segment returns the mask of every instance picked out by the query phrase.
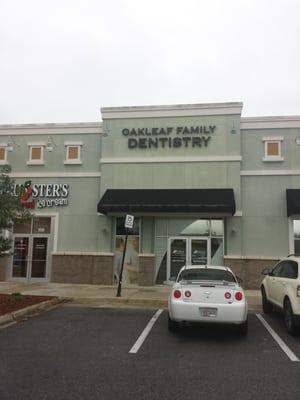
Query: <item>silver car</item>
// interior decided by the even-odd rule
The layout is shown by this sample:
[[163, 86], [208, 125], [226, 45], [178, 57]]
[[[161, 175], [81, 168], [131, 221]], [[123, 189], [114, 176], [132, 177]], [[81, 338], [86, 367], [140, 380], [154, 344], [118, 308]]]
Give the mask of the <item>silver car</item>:
[[244, 292], [233, 272], [228, 267], [218, 266], [193, 265], [191, 266], [185, 266], [180, 270], [169, 297], [168, 302], [168, 327], [171, 332], [177, 331], [182, 322], [220, 323], [236, 325], [241, 334], [246, 334], [248, 326], [248, 307]]

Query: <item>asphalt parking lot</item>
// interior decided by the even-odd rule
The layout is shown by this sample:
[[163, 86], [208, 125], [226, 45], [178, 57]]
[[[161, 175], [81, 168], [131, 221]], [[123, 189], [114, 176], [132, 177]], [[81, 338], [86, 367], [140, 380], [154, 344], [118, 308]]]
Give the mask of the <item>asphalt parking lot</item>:
[[[241, 337], [230, 327], [187, 326], [175, 335], [167, 331], [167, 311], [116, 309], [97, 309], [60, 307], [0, 330], [0, 399], [4, 400], [117, 399], [212, 399], [295, 399], [299, 397], [300, 360], [300, 337], [291, 337], [285, 332], [280, 314], [263, 315], [264, 319], [279, 337], [290, 352], [280, 346], [255, 314], [249, 314], [249, 331], [247, 337]], [[291, 358], [292, 353], [296, 357], [294, 362]]]

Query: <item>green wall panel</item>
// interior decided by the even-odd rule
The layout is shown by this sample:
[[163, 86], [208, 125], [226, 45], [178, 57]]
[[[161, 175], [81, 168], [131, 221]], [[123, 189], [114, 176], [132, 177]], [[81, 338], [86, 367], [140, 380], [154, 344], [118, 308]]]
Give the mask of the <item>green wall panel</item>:
[[288, 220], [284, 217], [268, 216], [261, 217], [243, 217], [243, 255], [248, 256], [287, 256], [289, 252], [288, 233]]

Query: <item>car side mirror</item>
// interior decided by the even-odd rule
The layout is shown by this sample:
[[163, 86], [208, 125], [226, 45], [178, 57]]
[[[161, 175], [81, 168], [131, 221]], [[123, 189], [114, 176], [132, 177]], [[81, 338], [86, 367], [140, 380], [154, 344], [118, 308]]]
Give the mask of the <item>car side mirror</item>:
[[271, 275], [272, 273], [272, 268], [268, 267], [267, 267], [263, 269], [261, 273], [263, 275]]

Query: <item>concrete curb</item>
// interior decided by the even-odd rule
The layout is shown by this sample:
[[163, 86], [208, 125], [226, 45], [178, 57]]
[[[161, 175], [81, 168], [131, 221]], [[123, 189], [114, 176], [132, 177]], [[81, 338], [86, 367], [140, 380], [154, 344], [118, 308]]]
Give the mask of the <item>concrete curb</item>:
[[103, 308], [116, 308], [120, 307], [137, 308], [142, 308], [155, 309], [160, 308], [167, 309], [167, 300], [157, 299], [139, 299], [125, 298], [110, 297], [106, 298], [96, 299], [91, 299], [73, 298], [71, 302], [67, 306], [74, 307], [80, 307]]
[[8, 324], [12, 322], [13, 322], [13, 318], [12, 314], [6, 314], [1, 316], [0, 317], [0, 326], [3, 325]]
[[[168, 309], [168, 301], [164, 299], [140, 299], [124, 297], [125, 298], [110, 297], [105, 298], [97, 299], [91, 298], [73, 298], [67, 307], [78, 307], [101, 308], [135, 308], [158, 309], [156, 308], [164, 309]], [[258, 313], [262, 312], [262, 307], [258, 304], [248, 304], [249, 313]]]
[[50, 300], [47, 300], [10, 313], [0, 316], [0, 325], [4, 325], [24, 318], [37, 313], [38, 312], [44, 311], [53, 307], [61, 303], [66, 302], [72, 300], [69, 298], [61, 298], [57, 297]]

